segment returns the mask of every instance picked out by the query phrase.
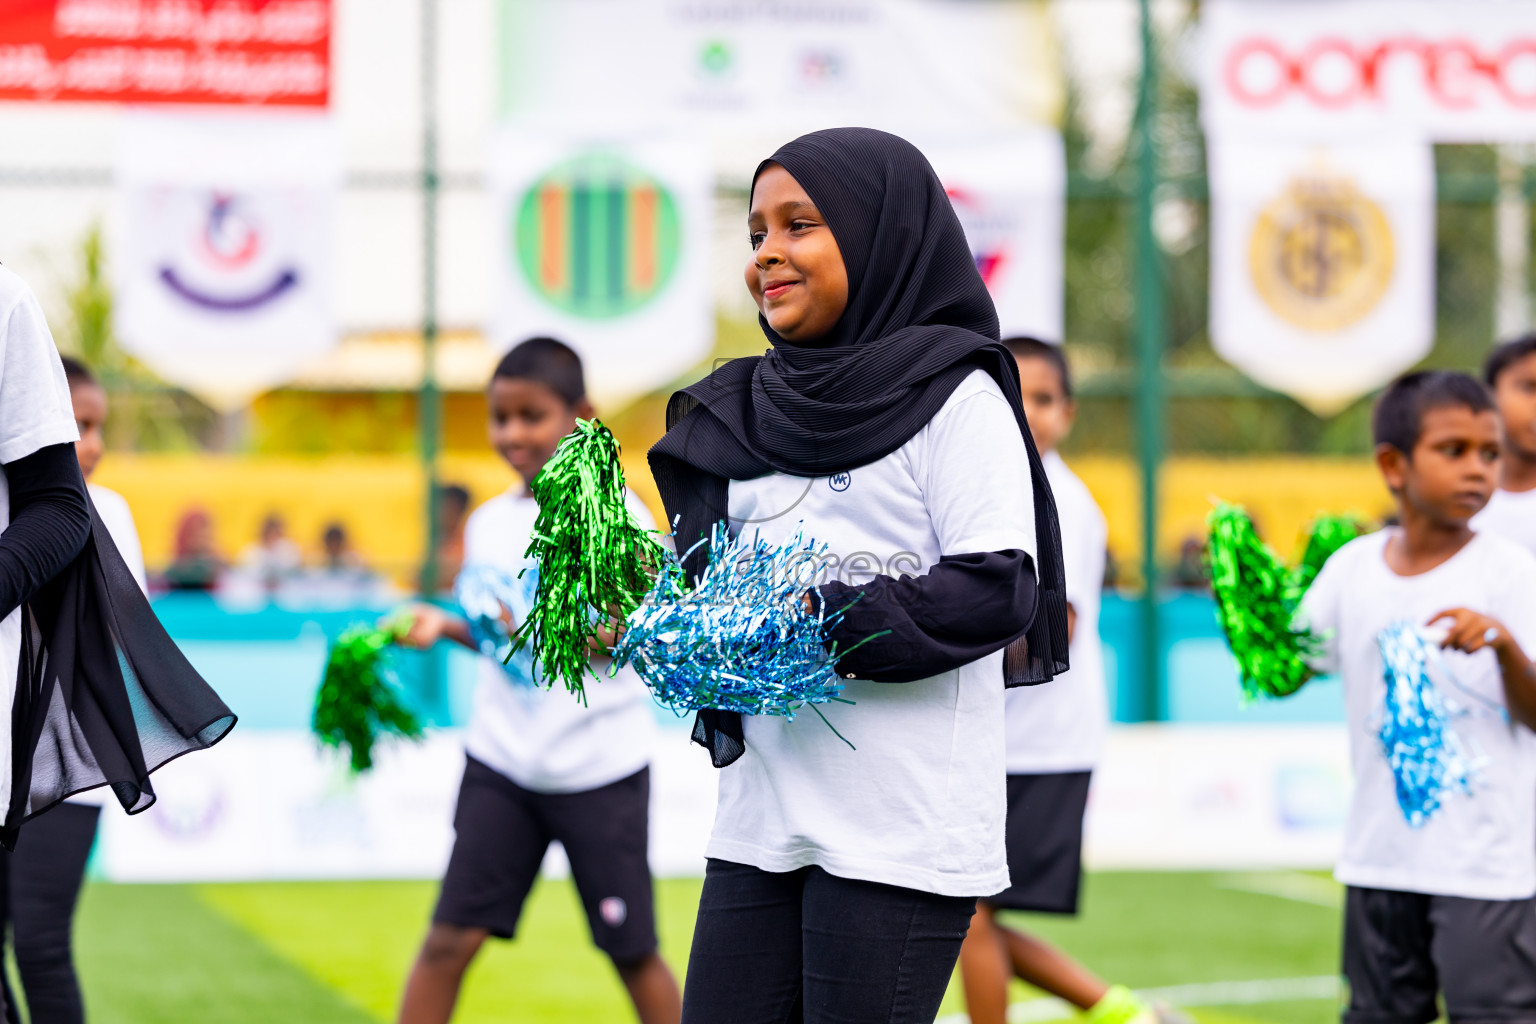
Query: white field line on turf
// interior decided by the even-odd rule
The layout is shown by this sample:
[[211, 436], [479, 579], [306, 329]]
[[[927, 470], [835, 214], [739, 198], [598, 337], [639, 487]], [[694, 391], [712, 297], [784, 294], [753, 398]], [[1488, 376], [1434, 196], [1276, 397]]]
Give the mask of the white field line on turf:
[[1223, 875], [1216, 883], [1220, 888], [1264, 895], [1331, 908], [1342, 908], [1344, 901], [1344, 887], [1332, 878], [1296, 872], [1261, 872]]
[[[1137, 990], [1146, 998], [1182, 1007], [1229, 1005], [1248, 1005], [1288, 1001], [1336, 999], [1341, 989], [1338, 976], [1318, 976], [1190, 984]], [[1007, 1017], [1009, 1024], [1040, 1024], [1044, 1022], [1069, 1019], [1077, 1015], [1077, 1011], [1064, 1001], [1053, 998], [1039, 998], [1011, 1004]], [[968, 1024], [969, 1018], [961, 1013], [939, 1018], [934, 1024]]]

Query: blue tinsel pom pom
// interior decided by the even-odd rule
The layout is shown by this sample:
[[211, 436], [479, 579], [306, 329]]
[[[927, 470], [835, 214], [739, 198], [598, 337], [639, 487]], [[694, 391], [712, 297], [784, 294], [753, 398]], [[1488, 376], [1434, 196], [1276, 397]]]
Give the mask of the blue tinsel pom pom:
[[1377, 735], [1394, 774], [1398, 804], [1410, 826], [1420, 827], [1439, 810], [1446, 793], [1458, 791], [1469, 796], [1479, 767], [1450, 723], [1461, 710], [1440, 691], [1432, 677], [1432, 671], [1451, 678], [1437, 649], [1409, 622], [1399, 622], [1383, 630], [1377, 637], [1383, 661], [1386, 688], [1382, 718]]
[[537, 567], [529, 566], [518, 578], [490, 565], [464, 565], [455, 582], [455, 598], [468, 621], [471, 637], [481, 653], [501, 663], [509, 676], [516, 681], [531, 684], [534, 680], [532, 653], [526, 647], [512, 655], [511, 623], [526, 622], [537, 584]]
[[840, 699], [843, 684], [834, 667], [839, 653], [828, 651], [823, 640], [842, 612], [825, 615], [808, 607], [805, 598], [826, 548], [798, 534], [779, 545], [769, 545], [756, 535], [729, 540], [722, 523], [711, 532], [709, 563], [694, 588], [687, 589], [683, 571], [675, 559], [669, 562], [639, 608], [628, 617], [624, 634], [614, 653], [615, 665], [631, 664], [649, 687], [658, 703], [680, 715], [707, 708], [792, 719], [799, 709]]

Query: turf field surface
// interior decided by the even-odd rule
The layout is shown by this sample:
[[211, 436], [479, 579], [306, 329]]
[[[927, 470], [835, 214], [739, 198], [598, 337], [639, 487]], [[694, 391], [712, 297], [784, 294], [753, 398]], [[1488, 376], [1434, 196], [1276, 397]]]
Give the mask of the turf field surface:
[[[370, 1024], [391, 1020], [403, 981], [430, 913], [436, 886], [422, 881], [205, 885], [122, 885], [91, 883], [83, 896], [77, 927], [78, 957], [92, 1024]], [[1337, 974], [1340, 892], [1323, 876], [1294, 873], [1224, 875], [1220, 873], [1096, 873], [1085, 882], [1084, 914], [1074, 921], [1029, 915], [1014, 921], [1062, 944], [1104, 976], [1184, 1005], [1201, 1024], [1307, 1024], [1338, 1020]], [[457, 1024], [619, 1022], [633, 1019], [608, 962], [591, 947], [577, 897], [567, 880], [540, 882], [529, 902], [516, 942], [491, 942], [470, 972]], [[699, 887], [696, 879], [658, 882], [658, 913], [664, 954], [682, 977]], [[1061, 1007], [1018, 985], [1012, 1015], [1019, 1024], [1065, 1018]], [[960, 1024], [963, 1005], [954, 986], [943, 1010], [947, 1024]]]

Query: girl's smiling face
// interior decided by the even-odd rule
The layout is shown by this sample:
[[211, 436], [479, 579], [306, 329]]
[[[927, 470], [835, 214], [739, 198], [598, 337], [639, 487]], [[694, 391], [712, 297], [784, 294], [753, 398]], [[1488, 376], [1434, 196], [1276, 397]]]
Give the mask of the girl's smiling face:
[[849, 292], [847, 271], [837, 243], [824, 218], [801, 186], [782, 165], [771, 164], [755, 179], [748, 222], [753, 255], [745, 267], [745, 282], [766, 322], [780, 338], [797, 345], [811, 345], [831, 332], [847, 307]]

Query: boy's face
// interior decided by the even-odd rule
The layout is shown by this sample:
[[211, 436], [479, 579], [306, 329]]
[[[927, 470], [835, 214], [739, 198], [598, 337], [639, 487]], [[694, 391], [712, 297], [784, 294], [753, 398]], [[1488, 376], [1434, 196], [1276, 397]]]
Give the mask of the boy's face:
[[99, 462], [104, 450], [102, 429], [107, 413], [107, 394], [99, 384], [79, 383], [70, 389], [74, 415], [80, 437], [75, 446], [78, 460], [84, 477], [89, 478]]
[[830, 227], [799, 183], [780, 165], [772, 164], [756, 179], [747, 223], [753, 253], [745, 268], [745, 283], [764, 318], [777, 335], [794, 344], [813, 344], [831, 331], [847, 307], [849, 288], [847, 270]]
[[1500, 426], [1497, 414], [1490, 410], [1476, 412], [1462, 405], [1429, 409], [1423, 416], [1419, 440], [1409, 457], [1389, 445], [1378, 446], [1377, 459], [1386, 482], [1405, 511], [1412, 510], [1442, 525], [1463, 525], [1487, 504], [1496, 484], [1500, 447]]
[[590, 418], [592, 411], [585, 398], [573, 405], [546, 385], [530, 379], [495, 377], [488, 388], [489, 423], [488, 432], [491, 444], [522, 478], [525, 484], [529, 484], [553, 454], [561, 439], [574, 430], [577, 417]]
[[1032, 356], [1016, 357], [1019, 372], [1024, 409], [1035, 444], [1042, 454], [1054, 450], [1069, 433], [1075, 417], [1075, 402], [1065, 394], [1059, 372], [1053, 364], [1046, 359]]
[[1505, 443], [1515, 453], [1526, 459], [1536, 460], [1536, 353], [1532, 353], [1506, 367], [1498, 376], [1494, 390], [1495, 399], [1503, 422]]

